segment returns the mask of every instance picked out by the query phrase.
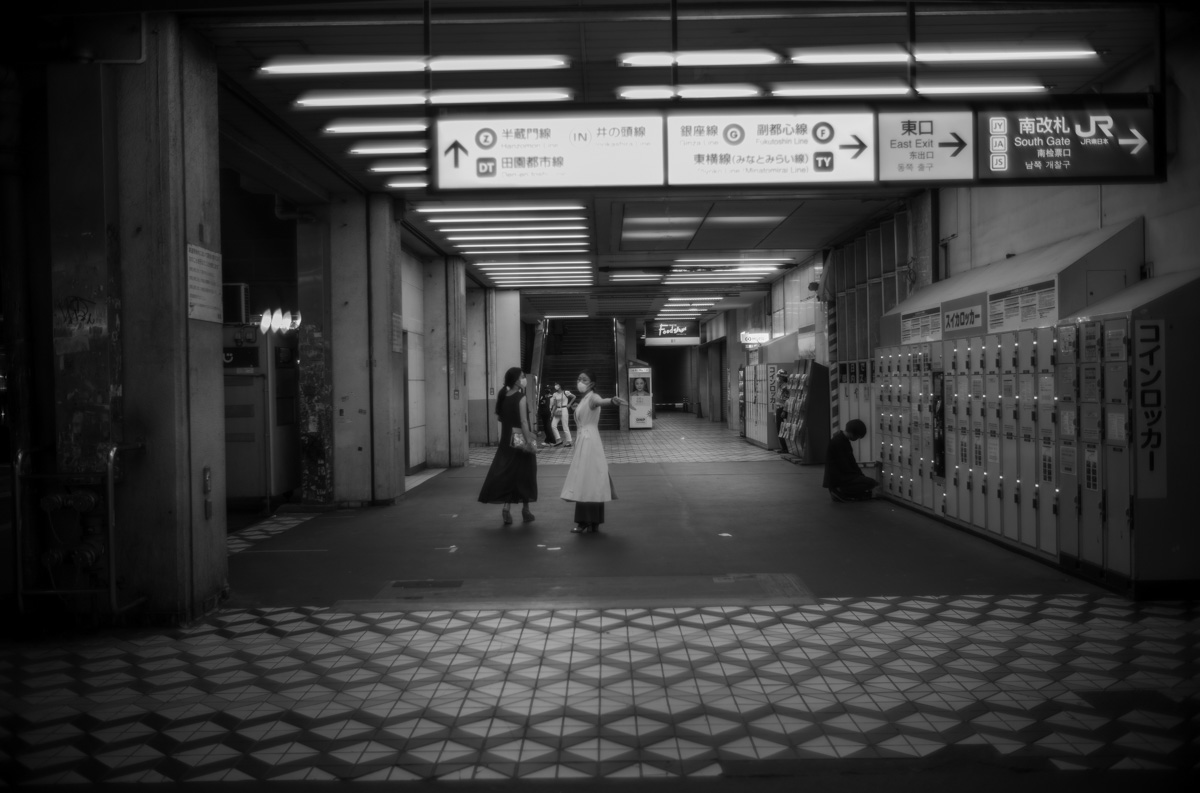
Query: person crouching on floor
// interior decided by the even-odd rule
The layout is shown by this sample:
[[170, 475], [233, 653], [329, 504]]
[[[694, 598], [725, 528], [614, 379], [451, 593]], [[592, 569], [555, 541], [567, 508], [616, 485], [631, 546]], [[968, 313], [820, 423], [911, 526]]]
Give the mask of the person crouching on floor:
[[876, 479], [864, 475], [855, 459], [852, 442], [860, 439], [866, 435], [866, 425], [861, 419], [852, 419], [846, 423], [844, 431], [838, 431], [831, 437], [826, 456], [823, 486], [828, 489], [834, 502], [869, 500], [878, 484]]

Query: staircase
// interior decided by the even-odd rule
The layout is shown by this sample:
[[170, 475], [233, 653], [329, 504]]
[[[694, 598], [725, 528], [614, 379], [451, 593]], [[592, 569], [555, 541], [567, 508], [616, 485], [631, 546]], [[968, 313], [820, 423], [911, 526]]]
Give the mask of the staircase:
[[[595, 390], [602, 398], [616, 395], [616, 376], [617, 370], [613, 323], [612, 319], [573, 319], [569, 320], [550, 320], [548, 329], [542, 369], [543, 377], [542, 382], [548, 384], [559, 382], [564, 389], [576, 393], [576, 377], [583, 370], [590, 370], [596, 378]], [[618, 430], [620, 426], [618, 407], [610, 407], [602, 410], [599, 426], [601, 430]], [[576, 428], [572, 419], [572, 432]]]

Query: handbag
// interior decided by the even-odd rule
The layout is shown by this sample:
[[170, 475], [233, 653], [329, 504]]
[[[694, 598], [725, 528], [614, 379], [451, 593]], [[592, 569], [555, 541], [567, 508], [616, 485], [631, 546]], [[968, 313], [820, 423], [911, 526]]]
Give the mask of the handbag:
[[517, 427], [513, 427], [510, 436], [510, 447], [519, 451], [529, 453], [533, 453], [530, 445], [522, 429]]

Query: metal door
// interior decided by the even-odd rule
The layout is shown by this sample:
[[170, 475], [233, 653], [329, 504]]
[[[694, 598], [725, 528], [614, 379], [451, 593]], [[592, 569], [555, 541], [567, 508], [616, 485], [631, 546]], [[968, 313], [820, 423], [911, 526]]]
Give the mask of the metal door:
[[1055, 430], [1054, 408], [1044, 407], [1039, 409], [1038, 432], [1038, 469], [1036, 477], [1037, 548], [1043, 552], [1055, 555], [1059, 554], [1059, 516], [1063, 507], [1057, 479], [1057, 436]]
[[1103, 342], [1104, 464], [1103, 508], [1106, 531], [1105, 551], [1106, 569], [1128, 579], [1132, 572], [1131, 525], [1132, 468], [1129, 407], [1130, 403], [1129, 340], [1128, 321], [1124, 318], [1105, 320]]
[[1019, 447], [1018, 428], [1019, 405], [1017, 390], [1017, 375], [1012, 373], [1000, 374], [1000, 435], [1001, 457], [1001, 511], [1002, 533], [1010, 539], [1017, 540], [1020, 536], [1020, 519], [1019, 504], [1021, 495], [1018, 451]]

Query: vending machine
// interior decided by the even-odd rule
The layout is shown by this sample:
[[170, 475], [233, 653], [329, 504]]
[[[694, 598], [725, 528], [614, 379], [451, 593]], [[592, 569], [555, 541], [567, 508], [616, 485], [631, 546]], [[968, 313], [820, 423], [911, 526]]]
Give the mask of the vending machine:
[[262, 505], [267, 508], [300, 486], [300, 454], [297, 421], [298, 380], [296, 336], [294, 332], [262, 331], [257, 325], [226, 325], [223, 329], [227, 499], [234, 508]]
[[651, 429], [653, 425], [653, 402], [652, 367], [634, 366], [630, 365], [628, 369], [629, 387], [628, 391], [629, 409], [629, 429]]

